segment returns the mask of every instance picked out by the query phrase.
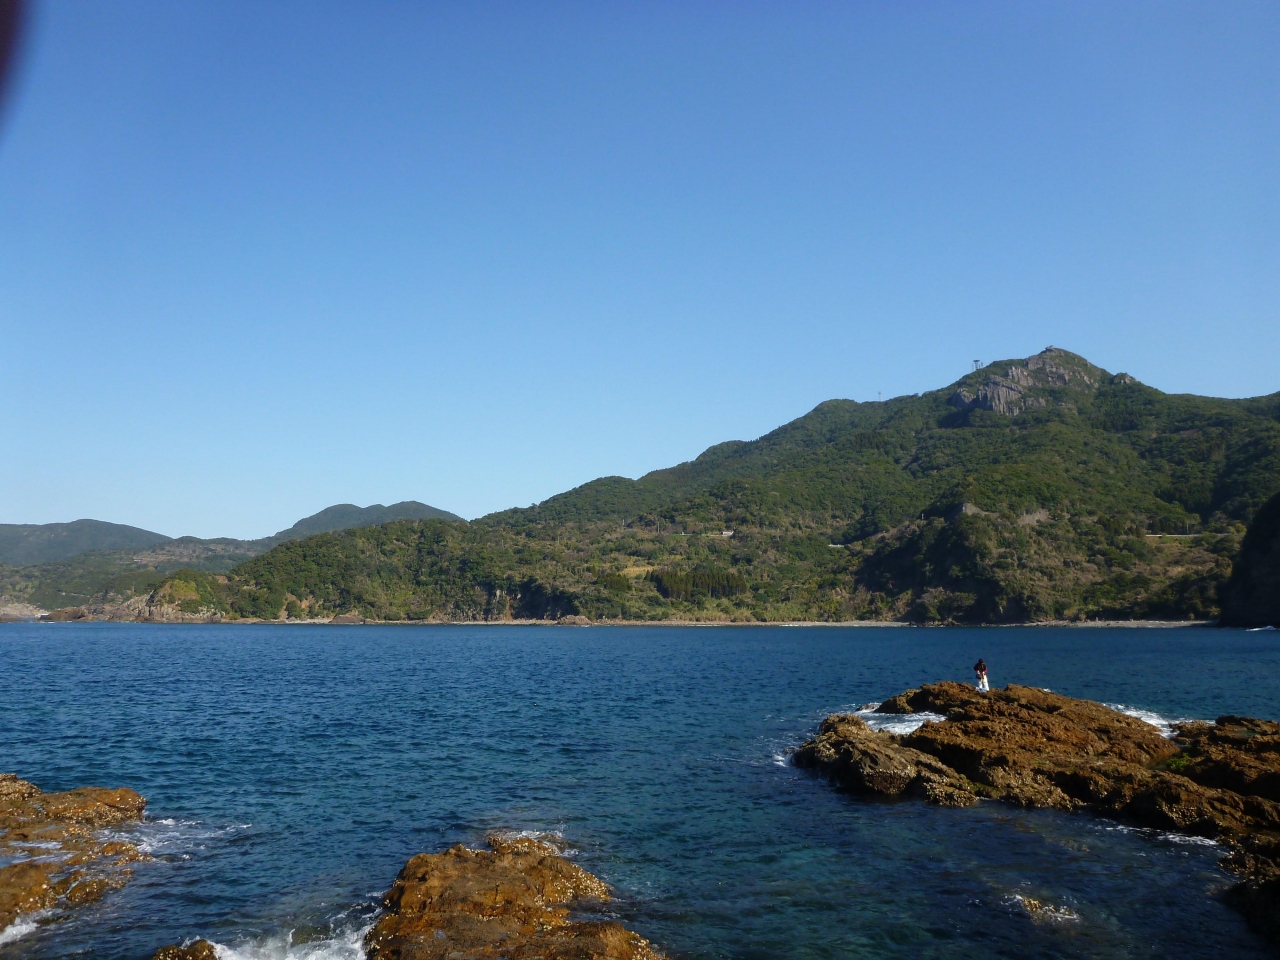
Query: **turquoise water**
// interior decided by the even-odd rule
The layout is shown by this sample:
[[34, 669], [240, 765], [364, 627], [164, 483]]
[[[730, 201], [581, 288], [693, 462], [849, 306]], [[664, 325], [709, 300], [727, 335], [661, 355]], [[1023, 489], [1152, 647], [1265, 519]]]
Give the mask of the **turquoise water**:
[[[619, 892], [609, 911], [678, 958], [1259, 957], [1272, 955], [1217, 898], [1231, 880], [1217, 865], [1220, 848], [1092, 818], [982, 804], [962, 811], [855, 799], [786, 764], [785, 756], [826, 716], [940, 678], [968, 679], [968, 665], [985, 656], [994, 686], [1016, 681], [1177, 718], [1237, 713], [1280, 718], [1280, 636], [1200, 628], [1176, 630], [182, 626], [119, 624], [0, 624], [0, 765], [52, 791], [87, 784], [132, 786], [149, 798], [148, 822], [129, 832], [154, 854], [122, 892], [0, 946], [0, 957], [147, 958], [161, 944], [204, 935], [225, 946], [227, 957], [358, 958], [358, 939], [381, 895], [411, 853], [480, 841], [491, 828], [548, 834]], [[1028, 914], [1026, 897], [1050, 905], [1054, 913]]]

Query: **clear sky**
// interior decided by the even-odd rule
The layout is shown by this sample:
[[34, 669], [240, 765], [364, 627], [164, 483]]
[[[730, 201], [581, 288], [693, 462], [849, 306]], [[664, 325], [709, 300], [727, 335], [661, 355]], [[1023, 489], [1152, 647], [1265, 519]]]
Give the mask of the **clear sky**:
[[833, 396], [867, 400], [942, 387], [981, 361], [1029, 355], [1053, 343], [1164, 390], [1242, 397], [1280, 389], [1280, 3], [781, 3], [159, 2], [40, 2], [33, 9], [0, 132], [0, 523], [102, 518], [180, 535], [261, 537], [331, 503], [418, 499], [469, 517], [541, 499], [604, 474], [636, 475], [689, 459], [714, 442], [757, 437]]

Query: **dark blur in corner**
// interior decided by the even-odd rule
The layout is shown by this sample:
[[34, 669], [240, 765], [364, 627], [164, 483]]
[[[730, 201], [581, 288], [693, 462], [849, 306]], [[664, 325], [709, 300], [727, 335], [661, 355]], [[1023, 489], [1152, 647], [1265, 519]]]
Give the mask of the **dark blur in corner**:
[[25, 19], [26, 7], [24, 0], [0, 0], [0, 125], [3, 124], [5, 108], [9, 91], [11, 87], [19, 52], [20, 40]]

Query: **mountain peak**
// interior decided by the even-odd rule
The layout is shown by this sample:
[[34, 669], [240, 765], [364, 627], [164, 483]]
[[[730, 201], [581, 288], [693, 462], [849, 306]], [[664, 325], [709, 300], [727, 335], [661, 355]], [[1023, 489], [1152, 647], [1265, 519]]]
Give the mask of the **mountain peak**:
[[1013, 416], [1026, 410], [1046, 407], [1051, 399], [1062, 401], [1054, 395], [1066, 390], [1092, 392], [1112, 378], [1108, 372], [1090, 363], [1083, 357], [1063, 349], [1050, 346], [1039, 353], [1025, 359], [998, 361], [971, 373], [956, 383], [948, 404], [962, 410], [982, 409], [1005, 415]]

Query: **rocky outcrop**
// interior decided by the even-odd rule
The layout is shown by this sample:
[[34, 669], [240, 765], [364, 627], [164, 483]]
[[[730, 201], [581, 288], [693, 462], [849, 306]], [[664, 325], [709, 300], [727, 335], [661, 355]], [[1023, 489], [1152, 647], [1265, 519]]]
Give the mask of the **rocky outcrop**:
[[0, 868], [0, 931], [9, 926], [22, 914], [53, 908], [73, 907], [93, 901], [124, 884], [132, 873], [127, 865], [145, 857], [132, 843], [101, 839], [100, 829], [140, 818], [146, 801], [132, 790], [88, 787], [61, 793], [43, 793], [38, 787], [11, 774], [0, 774], [0, 861], [8, 864]]
[[978, 797], [973, 785], [955, 771], [923, 752], [903, 746], [898, 738], [886, 733], [871, 730], [862, 719], [854, 715], [841, 714], [828, 717], [823, 723], [817, 737], [801, 746], [792, 757], [796, 767], [822, 769], [832, 780], [855, 792], [885, 796], [914, 795], [942, 805], [963, 806], [975, 802]]
[[797, 766], [820, 770], [835, 782], [858, 793], [916, 797], [953, 807], [989, 797], [1025, 807], [1088, 810], [1140, 825], [1217, 838], [1231, 850], [1224, 863], [1244, 878], [1229, 897], [1263, 935], [1280, 939], [1280, 723], [1231, 716], [1181, 725], [1170, 740], [1149, 724], [1094, 702], [1015, 685], [983, 695], [964, 684], [946, 682], [907, 691], [887, 700], [876, 709], [886, 714], [934, 713], [946, 717], [942, 722], [926, 722], [906, 737], [873, 731], [855, 715], [828, 716], [817, 736], [800, 747], [793, 758]]
[[1068, 351], [1050, 347], [1035, 356], [1012, 363], [1003, 374], [991, 372], [979, 383], [967, 378], [967, 384], [958, 388], [948, 401], [950, 405], [963, 410], [981, 409], [1012, 417], [1026, 410], [1046, 407], [1049, 400], [1036, 389], [1071, 387], [1090, 389], [1097, 387], [1102, 372]]
[[367, 960], [443, 960], [454, 957], [530, 960], [654, 960], [657, 956], [647, 941], [615, 922], [570, 921], [568, 905], [589, 901], [608, 901], [610, 891], [600, 880], [560, 856], [548, 845], [531, 839], [489, 837], [490, 851], [474, 850], [459, 845], [439, 854], [419, 854], [409, 860], [382, 901], [385, 912], [365, 938]]
[[1222, 589], [1222, 611], [1220, 621], [1224, 625], [1249, 627], [1266, 626], [1280, 626], [1280, 493], [1261, 507], [1255, 515], [1242, 543], [1239, 555], [1233, 565], [1231, 577]]
[[218, 960], [217, 951], [213, 944], [205, 940], [198, 940], [186, 946], [170, 945], [163, 947], [154, 954], [152, 960]]

